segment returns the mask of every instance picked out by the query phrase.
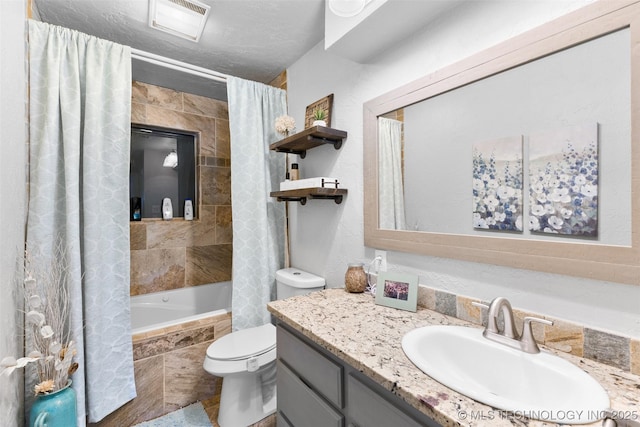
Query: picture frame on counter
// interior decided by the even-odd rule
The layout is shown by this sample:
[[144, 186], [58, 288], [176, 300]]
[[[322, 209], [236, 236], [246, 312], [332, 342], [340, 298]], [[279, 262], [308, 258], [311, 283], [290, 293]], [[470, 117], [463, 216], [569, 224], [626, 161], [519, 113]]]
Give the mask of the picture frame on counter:
[[375, 302], [376, 304], [414, 312], [417, 310], [418, 282], [418, 276], [413, 274], [390, 272], [381, 272], [378, 276], [377, 281]]

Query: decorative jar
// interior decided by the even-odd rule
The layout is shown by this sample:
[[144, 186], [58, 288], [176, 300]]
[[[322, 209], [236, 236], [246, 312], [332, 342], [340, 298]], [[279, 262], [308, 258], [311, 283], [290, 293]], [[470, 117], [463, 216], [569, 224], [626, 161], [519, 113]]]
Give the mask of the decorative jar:
[[348, 265], [348, 268], [345, 275], [345, 285], [346, 291], [353, 293], [360, 293], [365, 291], [367, 285], [367, 281], [365, 272], [362, 263], [353, 263]]
[[71, 388], [72, 381], [68, 380], [67, 386], [59, 390], [45, 394], [38, 394], [30, 410], [30, 417], [29, 427], [77, 427], [76, 394], [75, 390]]

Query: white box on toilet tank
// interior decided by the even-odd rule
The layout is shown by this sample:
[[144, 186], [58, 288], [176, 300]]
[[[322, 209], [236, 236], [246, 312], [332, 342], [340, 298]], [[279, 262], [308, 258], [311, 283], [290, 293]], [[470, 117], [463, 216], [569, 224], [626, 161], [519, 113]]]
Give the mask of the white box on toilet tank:
[[325, 285], [325, 279], [323, 278], [296, 268], [287, 268], [276, 271], [277, 299], [283, 299], [298, 295], [306, 294], [323, 289]]

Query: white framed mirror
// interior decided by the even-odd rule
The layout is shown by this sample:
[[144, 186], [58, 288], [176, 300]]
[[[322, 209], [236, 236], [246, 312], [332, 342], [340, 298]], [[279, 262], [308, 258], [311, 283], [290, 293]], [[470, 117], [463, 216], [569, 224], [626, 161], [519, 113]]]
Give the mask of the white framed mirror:
[[[607, 2], [600, 1], [365, 103], [364, 109], [365, 213], [365, 244], [371, 247], [459, 259], [624, 283], [640, 284], [640, 201], [640, 166], [638, 142], [640, 119], [640, 52], [632, 48], [640, 43], [640, 4], [636, 1]], [[551, 156], [559, 157], [557, 170]]]

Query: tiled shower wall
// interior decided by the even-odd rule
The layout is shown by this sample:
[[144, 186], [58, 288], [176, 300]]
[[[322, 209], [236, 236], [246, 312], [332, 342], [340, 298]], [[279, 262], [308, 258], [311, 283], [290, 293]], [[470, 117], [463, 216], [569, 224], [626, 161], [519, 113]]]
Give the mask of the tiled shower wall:
[[230, 171], [230, 141], [227, 103], [217, 100], [134, 81], [132, 88], [132, 123], [189, 131], [198, 134], [197, 168], [199, 199], [197, 212], [198, 218], [191, 222], [177, 217], [170, 221], [151, 219], [131, 223], [131, 295], [136, 295], [231, 280], [232, 239]]

